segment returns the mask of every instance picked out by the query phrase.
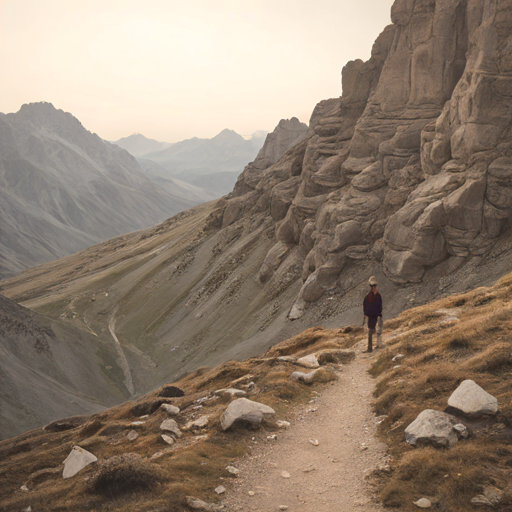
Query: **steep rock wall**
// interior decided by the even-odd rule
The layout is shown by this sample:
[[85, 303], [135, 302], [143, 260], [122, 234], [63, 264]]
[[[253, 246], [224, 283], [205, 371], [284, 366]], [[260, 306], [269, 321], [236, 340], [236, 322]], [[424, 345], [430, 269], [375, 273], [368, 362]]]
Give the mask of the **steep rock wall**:
[[385, 29], [374, 44], [370, 61], [351, 61], [342, 69], [343, 97], [320, 102], [313, 113], [307, 139], [287, 152], [278, 162], [264, 169], [246, 168], [232, 194], [220, 201], [210, 219], [210, 226], [225, 227], [256, 213], [270, 215], [275, 225], [275, 242], [259, 271], [258, 280], [266, 283], [280, 266], [302, 261], [302, 286], [289, 315], [291, 319], [300, 317], [307, 303], [314, 302], [335, 285], [349, 260], [374, 260], [395, 284], [420, 283], [426, 270], [452, 257], [458, 266], [469, 256], [485, 254], [499, 237], [511, 212], [512, 164], [510, 138], [512, 99], [512, 6], [506, 0], [397, 0], [392, 8], [392, 24]]

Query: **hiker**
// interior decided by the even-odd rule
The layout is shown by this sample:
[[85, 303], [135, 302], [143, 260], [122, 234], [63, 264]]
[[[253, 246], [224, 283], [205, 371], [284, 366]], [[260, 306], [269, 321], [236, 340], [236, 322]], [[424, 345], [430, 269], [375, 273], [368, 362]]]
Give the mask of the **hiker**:
[[367, 319], [368, 337], [368, 348], [364, 352], [369, 353], [373, 351], [372, 342], [373, 334], [377, 331], [377, 348], [382, 348], [382, 327], [383, 323], [382, 318], [382, 298], [377, 289], [377, 281], [374, 275], [369, 278], [370, 292], [365, 297], [363, 303], [364, 318], [363, 325]]

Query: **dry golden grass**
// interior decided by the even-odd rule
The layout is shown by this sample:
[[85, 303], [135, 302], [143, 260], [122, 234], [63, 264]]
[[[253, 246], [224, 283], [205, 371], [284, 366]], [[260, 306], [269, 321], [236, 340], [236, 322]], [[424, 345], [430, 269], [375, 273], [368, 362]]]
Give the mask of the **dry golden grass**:
[[[465, 294], [452, 296], [430, 304], [406, 311], [398, 317], [386, 323], [386, 332], [390, 338], [387, 347], [374, 362], [369, 373], [378, 378], [374, 394], [376, 414], [386, 415], [380, 426], [380, 434], [389, 447], [392, 457], [391, 474], [382, 476], [381, 498], [385, 506], [405, 511], [418, 509], [412, 503], [423, 496], [430, 497], [438, 509], [452, 512], [478, 510], [478, 506], [471, 504], [471, 498], [481, 493], [485, 485], [492, 485], [504, 491], [504, 498], [493, 510], [512, 511], [512, 274], [503, 279], [494, 288], [481, 288]], [[473, 437], [447, 450], [437, 450], [431, 447], [413, 448], [405, 444], [404, 429], [425, 409], [446, 410], [448, 398], [464, 379], [471, 379], [497, 398], [500, 410], [495, 418], [469, 422]], [[391, 361], [399, 353], [404, 357]]]
[[[67, 430], [51, 432], [39, 429], [0, 443], [0, 510], [17, 512], [31, 506], [34, 511], [148, 511], [171, 512], [183, 510], [184, 497], [191, 495], [210, 502], [218, 499], [213, 490], [225, 479], [233, 478], [225, 468], [246, 452], [253, 436], [266, 443], [266, 435], [276, 427], [269, 423], [258, 431], [238, 427], [224, 433], [220, 427], [220, 418], [230, 400], [214, 395], [215, 390], [232, 386], [247, 390], [247, 398], [269, 405], [275, 409], [278, 419], [285, 419], [289, 411], [299, 403], [305, 403], [322, 384], [307, 386], [290, 381], [289, 375], [298, 368], [290, 363], [277, 361], [276, 356], [284, 353], [299, 356], [331, 348], [347, 348], [355, 342], [353, 333], [344, 334], [339, 331], [316, 328], [274, 347], [262, 358], [253, 358], [242, 362], [230, 361], [212, 369], [202, 368], [173, 384], [185, 392], [183, 397], [165, 397], [169, 392], [165, 385], [135, 401], [127, 402], [98, 414], [76, 420], [76, 426]], [[176, 418], [180, 427], [190, 420], [206, 414], [209, 418], [208, 426], [197, 432], [187, 432], [170, 448], [161, 438], [160, 423], [168, 417], [160, 407], [163, 402], [180, 406], [181, 412]], [[75, 444], [95, 454], [99, 459], [72, 478], [63, 481], [61, 471], [52, 470], [60, 467]], [[129, 441], [126, 434], [134, 429], [140, 436], [134, 441]], [[28, 493], [19, 490], [24, 483], [29, 489]], [[135, 420], [144, 421], [143, 425], [132, 425]], [[163, 452], [159, 458], [150, 458], [158, 452]], [[249, 388], [242, 387], [252, 382]]]

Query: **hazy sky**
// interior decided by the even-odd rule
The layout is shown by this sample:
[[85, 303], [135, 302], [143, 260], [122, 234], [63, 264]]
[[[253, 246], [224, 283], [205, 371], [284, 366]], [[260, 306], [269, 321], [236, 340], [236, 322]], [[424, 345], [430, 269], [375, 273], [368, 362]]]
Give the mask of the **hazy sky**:
[[323, 99], [341, 96], [340, 70], [348, 60], [369, 58], [373, 41], [388, 23], [392, 0], [0, 0], [0, 113], [16, 112], [23, 103], [47, 101], [77, 117], [86, 128], [111, 141], [138, 132], [158, 140], [173, 142], [194, 136], [212, 137], [226, 127], [245, 135], [260, 129], [272, 130], [280, 119], [295, 116], [307, 123], [315, 104]]

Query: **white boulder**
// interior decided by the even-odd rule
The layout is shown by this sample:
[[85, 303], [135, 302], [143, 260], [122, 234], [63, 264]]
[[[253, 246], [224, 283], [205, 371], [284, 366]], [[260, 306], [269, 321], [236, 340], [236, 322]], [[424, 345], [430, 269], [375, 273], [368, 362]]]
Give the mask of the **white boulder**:
[[497, 399], [488, 393], [472, 380], [464, 380], [448, 399], [448, 405], [470, 416], [495, 415], [498, 411], [498, 404]]
[[64, 462], [63, 477], [65, 479], [72, 477], [84, 468], [90, 464], [98, 460], [96, 456], [89, 452], [78, 446], [74, 446], [74, 447]]
[[256, 424], [260, 424], [264, 419], [269, 418], [275, 415], [275, 411], [270, 407], [260, 403], [249, 400], [245, 398], [239, 398], [230, 403], [221, 418], [221, 426], [223, 430], [226, 430], [232, 426], [235, 422], [240, 421]]
[[307, 368], [318, 368], [320, 365], [315, 354], [310, 354], [308, 355], [300, 358], [295, 362], [298, 364]]
[[174, 405], [170, 404], [162, 404], [161, 407], [161, 409], [165, 411], [167, 414], [171, 416], [179, 414], [180, 410], [180, 408]]
[[454, 445], [459, 441], [460, 427], [460, 420], [449, 414], [439, 411], [429, 409], [421, 412], [418, 416], [405, 430], [406, 442], [414, 446], [425, 444], [430, 444], [436, 447], [449, 447]]

